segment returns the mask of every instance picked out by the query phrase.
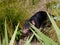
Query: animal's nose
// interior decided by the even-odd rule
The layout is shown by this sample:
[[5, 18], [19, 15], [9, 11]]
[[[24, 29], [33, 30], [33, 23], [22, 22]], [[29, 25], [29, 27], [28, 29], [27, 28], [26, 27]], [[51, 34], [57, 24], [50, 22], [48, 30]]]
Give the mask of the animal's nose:
[[22, 32], [23, 34], [27, 34], [29, 32], [27, 30], [23, 30]]

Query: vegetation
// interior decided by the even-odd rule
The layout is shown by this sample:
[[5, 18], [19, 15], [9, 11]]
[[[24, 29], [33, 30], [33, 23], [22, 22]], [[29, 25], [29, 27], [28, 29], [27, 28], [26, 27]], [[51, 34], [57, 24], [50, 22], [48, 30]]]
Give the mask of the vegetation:
[[[19, 37], [21, 37], [22, 33], [21, 32], [23, 31], [21, 29], [23, 27], [24, 23], [26, 21], [26, 19], [29, 19], [32, 16], [31, 11], [34, 11], [32, 9], [36, 9], [38, 7], [38, 5], [40, 3], [41, 0], [0, 0], [0, 45], [14, 45], [14, 42], [16, 38], [16, 40], [19, 40]], [[48, 16], [52, 24], [53, 28], [56, 33], [57, 36], [58, 42], [53, 41], [53, 39], [50, 38], [41, 32], [35, 27], [32, 24], [31, 26], [33, 29], [30, 30], [33, 32], [32, 36], [30, 37], [28, 36], [27, 40], [26, 40], [25, 45], [31, 45], [31, 43], [30, 43], [34, 36], [35, 35], [39, 42], [42, 42], [42, 45], [57, 45], [60, 44], [60, 2], [57, 2], [57, 1], [52, 1], [52, 2], [49, 2], [45, 4], [47, 8], [49, 10], [47, 11]], [[53, 17], [50, 16], [53, 15], [55, 16], [56, 21], [54, 21]], [[49, 15], [49, 12], [51, 15]], [[18, 36], [20, 36], [18, 37]], [[33, 30], [34, 29], [34, 30]], [[38, 33], [39, 32], [39, 33]]]

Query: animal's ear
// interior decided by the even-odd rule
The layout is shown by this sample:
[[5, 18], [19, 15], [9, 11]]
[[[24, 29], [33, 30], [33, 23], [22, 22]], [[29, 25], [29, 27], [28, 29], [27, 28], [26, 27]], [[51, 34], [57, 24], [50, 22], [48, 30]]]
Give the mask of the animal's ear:
[[32, 24], [35, 25], [35, 21], [33, 20], [32, 19]]

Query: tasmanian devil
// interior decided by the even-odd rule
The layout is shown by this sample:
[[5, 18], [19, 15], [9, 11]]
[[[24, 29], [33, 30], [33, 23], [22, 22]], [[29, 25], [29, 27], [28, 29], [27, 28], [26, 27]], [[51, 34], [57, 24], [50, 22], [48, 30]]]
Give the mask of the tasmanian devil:
[[[30, 24], [31, 22], [35, 27], [39, 29], [40, 27], [43, 23], [44, 22], [48, 19], [47, 13], [44, 11], [40, 11], [36, 13], [30, 18], [30, 19], [26, 21], [23, 27], [23, 31], [22, 32], [23, 34], [27, 34], [30, 30], [29, 27], [30, 29]], [[30, 23], [29, 23], [29, 22], [30, 22]]]

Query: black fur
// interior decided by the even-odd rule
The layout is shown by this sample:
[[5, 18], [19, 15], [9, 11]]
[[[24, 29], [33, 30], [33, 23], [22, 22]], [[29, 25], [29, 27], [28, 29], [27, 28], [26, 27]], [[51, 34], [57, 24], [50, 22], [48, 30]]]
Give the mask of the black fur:
[[[48, 17], [46, 12], [44, 11], [40, 11], [36, 13], [35, 13], [30, 19], [26, 21], [24, 25], [23, 30], [24, 31], [24, 29], [27, 29], [28, 28], [29, 30], [30, 26], [29, 21], [31, 24], [33, 19], [35, 23], [35, 27], [40, 28], [40, 27], [43, 23], [43, 22], [47, 20]], [[28, 29], [27, 33], [29, 31]], [[24, 33], [24, 32], [23, 32], [23, 33]]]

